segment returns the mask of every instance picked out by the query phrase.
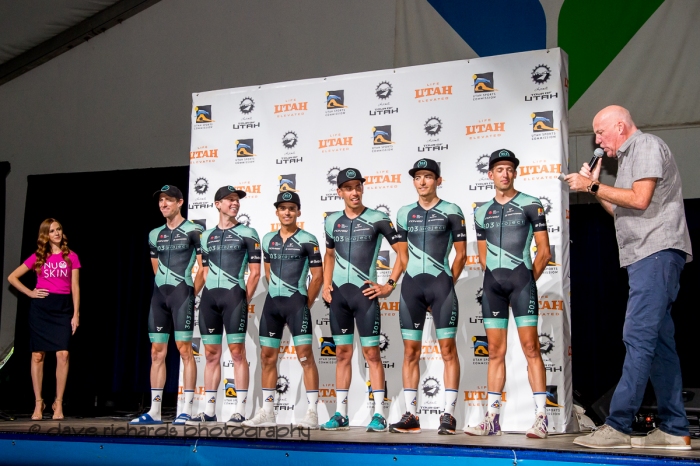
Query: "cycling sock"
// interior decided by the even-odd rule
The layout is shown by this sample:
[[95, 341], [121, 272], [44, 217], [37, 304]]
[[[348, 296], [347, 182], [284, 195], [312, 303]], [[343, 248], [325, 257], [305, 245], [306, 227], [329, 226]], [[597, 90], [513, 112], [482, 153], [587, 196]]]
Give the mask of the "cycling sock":
[[318, 397], [318, 390], [307, 390], [306, 392], [308, 404], [308, 409], [313, 411], [315, 412], [317, 411]]
[[342, 416], [347, 417], [348, 405], [348, 390], [336, 390], [336, 411], [342, 415]]
[[194, 390], [184, 390], [184, 398], [183, 411], [181, 412], [191, 416], [192, 412], [194, 394]]
[[546, 414], [546, 392], [533, 392], [533, 396], [535, 401], [536, 409], [536, 414]]
[[206, 403], [204, 412], [206, 416], [211, 416], [215, 415], [216, 408], [217, 394], [217, 390], [211, 391], [205, 391], [205, 397]]
[[269, 413], [274, 412], [275, 388], [269, 389], [271, 388], [262, 388], [263, 400], [263, 404], [262, 409]]
[[502, 393], [500, 392], [492, 392], [488, 391], [488, 414], [499, 414], [501, 405]]
[[384, 390], [373, 390], [374, 398], [374, 414], [380, 414], [384, 418], [384, 408], [383, 403], [385, 394]]
[[155, 389], [152, 388], [151, 391], [152, 395], [152, 399], [151, 406], [148, 413], [154, 420], [161, 420], [161, 408], [162, 402], [163, 388]]
[[404, 388], [404, 394], [406, 407], [406, 411], [414, 415], [416, 414], [417, 406], [417, 389], [410, 389]]
[[444, 412], [448, 414], [453, 415], [455, 410], [458, 393], [457, 389], [445, 389], [445, 410]]
[[245, 418], [245, 412], [248, 390], [237, 390], [237, 402], [236, 409], [235, 413], [241, 414]]

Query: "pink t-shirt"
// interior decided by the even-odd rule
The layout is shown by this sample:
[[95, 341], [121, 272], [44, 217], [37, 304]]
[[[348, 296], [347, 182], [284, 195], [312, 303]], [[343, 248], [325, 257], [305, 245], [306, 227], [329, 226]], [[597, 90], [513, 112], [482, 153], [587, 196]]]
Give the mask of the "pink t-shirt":
[[[70, 263], [64, 261], [62, 253], [48, 255], [45, 263], [37, 274], [37, 283], [36, 288], [43, 289], [47, 289], [50, 294], [71, 294], [71, 287], [72, 269], [79, 269], [81, 266], [77, 255], [72, 250], [69, 254]], [[34, 266], [37, 260], [36, 253], [23, 262], [30, 270], [34, 270]]]

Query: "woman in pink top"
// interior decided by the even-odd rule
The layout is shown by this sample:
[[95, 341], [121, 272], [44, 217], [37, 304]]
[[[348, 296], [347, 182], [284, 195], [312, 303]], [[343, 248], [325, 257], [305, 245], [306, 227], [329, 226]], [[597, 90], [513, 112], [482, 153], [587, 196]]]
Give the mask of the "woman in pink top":
[[[67, 239], [59, 222], [50, 218], [43, 221], [40, 227], [36, 252], [9, 275], [8, 281], [17, 289], [32, 299], [29, 313], [31, 361], [31, 373], [36, 402], [32, 420], [41, 420], [45, 406], [41, 393], [43, 377], [43, 365], [46, 351], [56, 351], [57, 364], [56, 379], [57, 377], [56, 398], [52, 407], [54, 412], [53, 419], [63, 419], [62, 401], [66, 383], [69, 364], [68, 344], [71, 335], [74, 334], [79, 324], [79, 273], [80, 263], [77, 255], [67, 247]], [[30, 290], [20, 282], [19, 278], [31, 270], [37, 274], [37, 284], [35, 289]]]

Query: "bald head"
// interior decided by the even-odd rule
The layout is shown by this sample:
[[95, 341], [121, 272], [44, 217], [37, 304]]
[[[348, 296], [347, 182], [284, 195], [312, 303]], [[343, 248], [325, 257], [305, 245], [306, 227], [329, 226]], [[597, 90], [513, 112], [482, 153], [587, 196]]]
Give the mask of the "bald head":
[[628, 110], [623, 107], [616, 105], [611, 105], [598, 112], [593, 121], [594, 128], [597, 121], [602, 121], [616, 123], [624, 123], [629, 128], [634, 127], [636, 132], [636, 127]]
[[597, 113], [593, 120], [593, 128], [596, 135], [596, 142], [605, 152], [609, 157], [615, 157], [619, 148], [637, 129], [628, 110], [623, 107], [616, 105], [611, 105], [603, 109]]

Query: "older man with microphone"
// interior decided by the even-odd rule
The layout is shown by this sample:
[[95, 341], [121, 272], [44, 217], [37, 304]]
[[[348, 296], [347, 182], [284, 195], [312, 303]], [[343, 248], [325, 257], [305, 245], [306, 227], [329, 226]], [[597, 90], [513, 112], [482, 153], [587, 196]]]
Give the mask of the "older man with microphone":
[[[671, 308], [678, 294], [680, 274], [686, 262], [692, 260], [692, 251], [685, 217], [680, 175], [671, 151], [660, 138], [637, 129], [628, 111], [620, 106], [609, 106], [600, 111], [592, 121], [597, 143], [608, 156], [618, 159], [618, 172], [614, 188], [598, 182], [602, 164], [584, 164], [579, 173], [566, 176], [565, 180], [573, 191], [587, 192], [594, 196], [608, 213], [614, 217], [621, 266], [627, 268], [630, 288], [622, 339], [627, 351], [620, 380], [614, 393], [605, 425], [589, 435], [575, 438], [574, 443], [591, 448], [654, 448], [687, 450], [691, 448], [687, 421], [682, 396], [682, 383], [680, 365], [675, 346]], [[660, 425], [645, 437], [630, 438], [632, 421], [640, 406], [649, 378], [656, 393]]]

